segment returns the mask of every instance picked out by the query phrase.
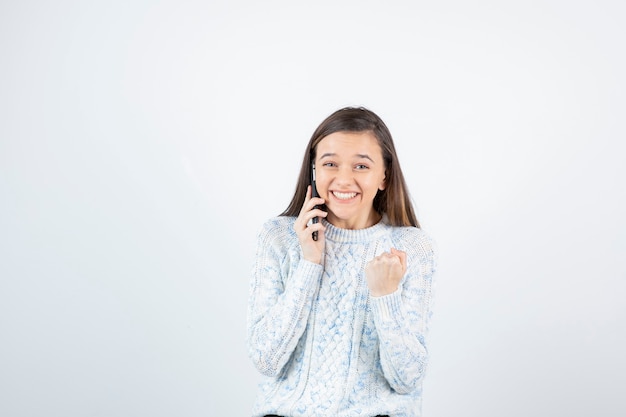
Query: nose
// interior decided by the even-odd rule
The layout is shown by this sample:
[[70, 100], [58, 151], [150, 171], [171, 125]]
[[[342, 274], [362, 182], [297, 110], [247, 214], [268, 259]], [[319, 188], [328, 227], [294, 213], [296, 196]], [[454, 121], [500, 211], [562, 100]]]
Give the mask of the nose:
[[354, 180], [352, 168], [349, 166], [342, 166], [338, 171], [336, 176], [335, 181], [338, 186], [342, 186], [349, 185], [353, 184], [353, 180]]

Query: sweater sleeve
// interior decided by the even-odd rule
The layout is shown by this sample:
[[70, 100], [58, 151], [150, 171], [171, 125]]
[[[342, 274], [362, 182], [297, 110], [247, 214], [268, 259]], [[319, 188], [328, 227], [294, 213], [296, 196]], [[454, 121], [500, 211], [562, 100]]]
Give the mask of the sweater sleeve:
[[425, 372], [428, 359], [428, 353], [426, 345], [426, 337], [428, 330], [428, 324], [432, 314], [433, 279], [436, 268], [436, 253], [433, 240], [421, 232], [417, 241], [409, 248], [405, 249], [410, 257], [406, 273], [396, 292], [380, 297], [371, 297], [372, 312], [380, 343], [379, 347], [381, 366], [386, 379], [392, 388], [397, 392], [403, 394], [411, 392], [417, 388]]
[[[250, 285], [247, 325], [247, 342], [249, 355], [256, 368], [263, 374], [269, 376], [278, 376], [288, 361], [305, 329], [314, 298], [317, 292], [323, 269], [322, 265], [307, 261], [298, 256], [289, 256], [289, 230], [276, 225], [272, 226], [267, 224], [258, 235], [256, 258]], [[293, 243], [297, 245], [297, 240]]]

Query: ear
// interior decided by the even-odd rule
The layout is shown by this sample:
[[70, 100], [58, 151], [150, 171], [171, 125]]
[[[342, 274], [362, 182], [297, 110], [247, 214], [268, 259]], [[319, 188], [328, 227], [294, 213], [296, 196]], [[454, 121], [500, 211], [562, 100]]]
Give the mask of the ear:
[[385, 176], [380, 184], [378, 188], [381, 192], [382, 191], [386, 188], [387, 184], [386, 180], [386, 176]]

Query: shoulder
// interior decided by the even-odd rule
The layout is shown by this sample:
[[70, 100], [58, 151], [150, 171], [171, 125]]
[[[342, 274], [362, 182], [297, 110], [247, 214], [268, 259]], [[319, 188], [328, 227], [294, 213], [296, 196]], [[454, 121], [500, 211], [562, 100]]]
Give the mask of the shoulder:
[[277, 216], [271, 218], [267, 220], [262, 224], [260, 232], [271, 232], [274, 234], [287, 234], [291, 233], [295, 234], [293, 231], [293, 225], [295, 221], [295, 217], [289, 216]]
[[392, 240], [398, 249], [405, 251], [410, 256], [414, 256], [423, 259], [434, 259], [437, 255], [437, 245], [432, 236], [421, 228], [413, 227], [391, 227], [391, 232]]
[[297, 245], [297, 236], [293, 227], [295, 221], [295, 217], [287, 216], [276, 216], [265, 221], [262, 225], [257, 234], [259, 244], [270, 246], [290, 246], [295, 243]]

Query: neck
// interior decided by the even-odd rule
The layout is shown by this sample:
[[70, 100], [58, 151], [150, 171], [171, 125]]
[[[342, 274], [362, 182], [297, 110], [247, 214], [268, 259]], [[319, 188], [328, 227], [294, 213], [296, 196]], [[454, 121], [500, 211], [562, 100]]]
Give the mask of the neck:
[[329, 223], [338, 228], [352, 230], [356, 230], [368, 228], [373, 226], [380, 222], [382, 216], [374, 210], [371, 210], [367, 218], [363, 219], [342, 219], [335, 216], [330, 212], [326, 219]]

